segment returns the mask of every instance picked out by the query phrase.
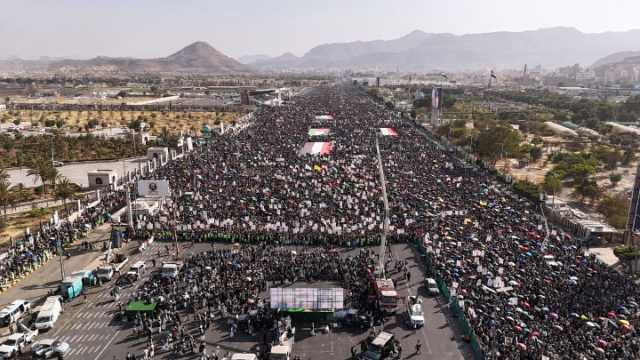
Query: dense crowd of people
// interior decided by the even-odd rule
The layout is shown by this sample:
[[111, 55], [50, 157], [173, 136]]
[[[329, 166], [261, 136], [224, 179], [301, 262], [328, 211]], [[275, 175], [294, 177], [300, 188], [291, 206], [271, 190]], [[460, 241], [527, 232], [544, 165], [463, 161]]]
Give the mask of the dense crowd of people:
[[[630, 279], [582, 254], [579, 241], [554, 228], [548, 235], [535, 205], [513, 193], [482, 169], [470, 169], [430, 141], [424, 129], [409, 121], [403, 121], [364, 95], [346, 87], [319, 88], [296, 99], [293, 104], [259, 110], [252, 125], [237, 135], [214, 137], [201, 149], [159, 170], [155, 177], [168, 179], [175, 193], [158, 215], [139, 218], [140, 227], [153, 231], [161, 238], [172, 238], [175, 218], [180, 239], [196, 241], [222, 239], [252, 243], [340, 246], [372, 245], [377, 243], [384, 219], [375, 143], [378, 136], [386, 178], [390, 212], [390, 241], [417, 239], [425, 245], [435, 265], [435, 276], [444, 280], [462, 306], [487, 358], [504, 359], [539, 359], [543, 356], [565, 359], [634, 359], [640, 357], [640, 345], [636, 331], [638, 319], [637, 287]], [[228, 309], [238, 311], [255, 289], [219, 268], [217, 274], [225, 287], [245, 289], [238, 303], [226, 298], [220, 302]], [[332, 152], [322, 155], [302, 155], [299, 151], [307, 140], [333, 142]], [[273, 273], [255, 274], [252, 278], [256, 285], [266, 278], [279, 274], [277, 265]], [[308, 131], [313, 128], [329, 128], [330, 135], [310, 137]], [[399, 136], [381, 136], [380, 128], [394, 128]], [[222, 253], [208, 257], [195, 257], [194, 262], [215, 261]], [[206, 291], [205, 283], [197, 286], [197, 292]]]
[[57, 224], [50, 222], [40, 224], [39, 229], [27, 232], [21, 237], [17, 239], [11, 239], [9, 247], [2, 250], [0, 257], [0, 285], [6, 287], [10, 285], [13, 280], [30, 271], [38, 264], [44, 262], [54, 254], [58, 254], [61, 243], [64, 253], [67, 245], [84, 236], [93, 228], [109, 220], [112, 213], [126, 205], [126, 191], [104, 191], [100, 200], [95, 206], [88, 208], [77, 218], [73, 221], [68, 221], [59, 216]]
[[310, 283], [321, 281], [345, 289], [345, 305], [373, 311], [367, 308], [368, 284], [367, 271], [373, 264], [372, 252], [364, 249], [351, 256], [343, 255], [326, 248], [296, 248], [263, 244], [254, 246], [227, 247], [199, 253], [190, 257], [176, 277], [152, 277], [135, 290], [128, 302], [142, 301], [148, 304], [157, 304], [159, 310], [149, 314], [137, 313], [133, 320], [136, 324], [135, 333], [146, 334], [148, 341], [145, 353], [170, 351], [179, 354], [199, 352], [202, 356], [206, 356], [206, 346], [200, 346], [204, 341], [204, 333], [211, 327], [218, 327], [232, 338], [240, 331], [257, 337], [260, 341], [260, 358], [266, 358], [272, 344], [278, 343], [283, 331], [292, 326], [282, 326], [286, 315], [270, 305], [267, 290], [272, 287], [281, 287], [301, 282]]

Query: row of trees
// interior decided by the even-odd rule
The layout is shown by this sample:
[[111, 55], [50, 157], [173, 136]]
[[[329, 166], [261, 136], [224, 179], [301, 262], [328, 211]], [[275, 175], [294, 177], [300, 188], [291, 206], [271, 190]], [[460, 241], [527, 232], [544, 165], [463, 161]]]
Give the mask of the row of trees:
[[[146, 146], [141, 145], [139, 137], [135, 140], [130, 137], [122, 138], [101, 138], [90, 135], [75, 137], [66, 137], [60, 134], [22, 137], [18, 135], [15, 138], [7, 134], [0, 134], [0, 167], [23, 166], [36, 163], [41, 157], [50, 156], [52, 151], [56, 159], [64, 161], [93, 160], [105, 160], [144, 155], [146, 151]], [[135, 147], [133, 141], [137, 142]]]
[[[52, 194], [54, 198], [62, 201], [65, 212], [67, 212], [67, 202], [75, 197], [79, 189], [77, 185], [70, 182], [68, 178], [61, 176], [56, 168], [43, 159], [32, 165], [34, 166], [28, 170], [28, 175], [34, 176], [34, 182], [42, 181], [42, 198], [48, 197], [47, 185], [53, 188]], [[0, 218], [0, 230], [6, 226], [8, 217], [8, 208], [33, 199], [33, 192], [20, 184], [12, 186], [9, 180], [9, 175], [4, 168], [0, 168], [0, 207], [2, 210], [2, 215]]]
[[575, 123], [583, 125], [599, 131], [603, 122], [608, 121], [635, 122], [640, 116], [640, 96], [634, 96], [630, 97], [624, 102], [619, 104], [609, 102], [605, 99], [597, 100], [583, 98], [579, 99], [569, 96], [557, 94], [546, 90], [528, 90], [524, 92], [520, 91], [506, 91], [498, 93], [487, 94], [497, 100], [506, 100], [524, 103], [531, 105], [539, 105], [553, 111], [554, 115], [554, 120], [560, 122], [569, 120]]

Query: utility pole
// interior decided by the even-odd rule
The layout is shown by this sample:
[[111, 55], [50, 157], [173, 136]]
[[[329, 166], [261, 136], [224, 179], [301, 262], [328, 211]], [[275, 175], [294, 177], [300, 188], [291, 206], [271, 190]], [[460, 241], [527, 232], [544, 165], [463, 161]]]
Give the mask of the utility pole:
[[60, 265], [61, 281], [64, 281], [65, 277], [64, 264], [63, 255], [64, 257], [62, 245], [62, 241], [59, 237], [57, 240], [58, 241], [59, 257]]
[[382, 273], [383, 278], [386, 278], [384, 269], [386, 250], [386, 238], [388, 233], [389, 227], [389, 212], [388, 199], [386, 189], [386, 183], [385, 178], [379, 145], [378, 136], [377, 131], [375, 139], [376, 147], [379, 169], [379, 173], [383, 196], [384, 210], [385, 211], [384, 218], [383, 230], [381, 234], [381, 239], [379, 261], [379, 268]]

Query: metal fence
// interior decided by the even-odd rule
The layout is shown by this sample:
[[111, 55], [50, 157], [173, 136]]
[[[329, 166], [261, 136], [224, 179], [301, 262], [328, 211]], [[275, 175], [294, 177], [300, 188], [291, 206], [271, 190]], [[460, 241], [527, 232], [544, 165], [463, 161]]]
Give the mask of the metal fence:
[[450, 291], [446, 283], [438, 273], [434, 271], [434, 261], [430, 254], [426, 250], [420, 239], [415, 239], [415, 245], [417, 249], [424, 261], [427, 272], [429, 274], [435, 279], [441, 295], [445, 297], [453, 314], [462, 330], [464, 335], [469, 341], [473, 355], [475, 360], [484, 360], [485, 356], [481, 345], [471, 325], [467, 320], [464, 312], [455, 298], [451, 299]]

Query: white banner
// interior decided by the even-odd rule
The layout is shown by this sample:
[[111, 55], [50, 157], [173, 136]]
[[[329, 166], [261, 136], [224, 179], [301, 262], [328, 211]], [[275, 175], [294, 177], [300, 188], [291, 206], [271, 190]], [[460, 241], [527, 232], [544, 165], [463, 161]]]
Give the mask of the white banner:
[[170, 196], [170, 189], [168, 180], [138, 180], [138, 195], [144, 197], [166, 197]]

